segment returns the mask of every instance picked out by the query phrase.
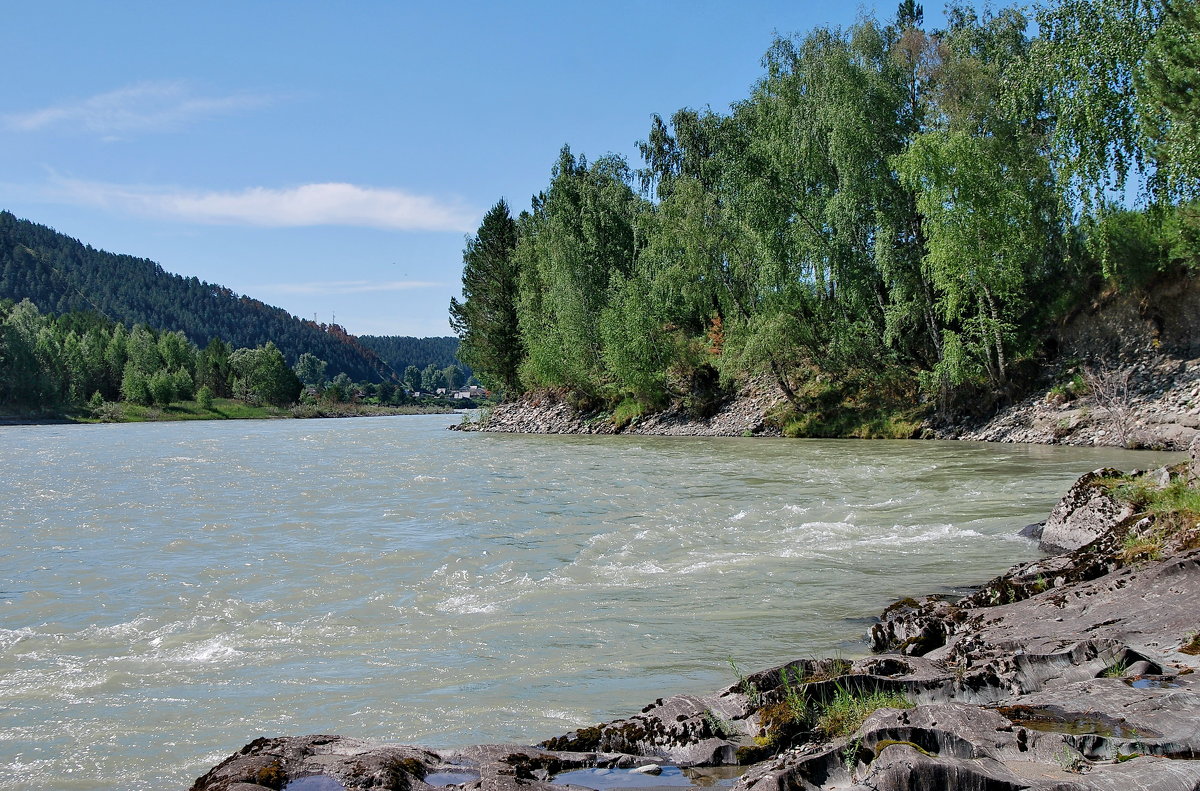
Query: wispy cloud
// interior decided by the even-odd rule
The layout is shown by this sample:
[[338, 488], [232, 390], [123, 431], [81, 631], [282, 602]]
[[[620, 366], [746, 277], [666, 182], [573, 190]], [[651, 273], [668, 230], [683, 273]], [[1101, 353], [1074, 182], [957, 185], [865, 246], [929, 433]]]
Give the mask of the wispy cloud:
[[269, 292], [291, 294], [331, 294], [335, 295], [364, 293], [384, 291], [401, 291], [442, 286], [441, 283], [426, 281], [389, 281], [375, 282], [363, 280], [354, 281], [325, 281], [298, 283], [284, 283], [268, 284], [255, 287], [255, 292]]
[[368, 187], [345, 183], [316, 183], [287, 188], [252, 187], [238, 191], [192, 191], [136, 185], [124, 185], [57, 178], [47, 197], [64, 202], [101, 207], [112, 211], [215, 225], [250, 225], [267, 227], [352, 226], [394, 230], [444, 231], [470, 232], [477, 218], [472, 212], [460, 205], [397, 189]]
[[75, 101], [3, 116], [4, 126], [13, 131], [34, 132], [56, 127], [67, 127], [103, 135], [172, 131], [192, 122], [214, 116], [265, 105], [275, 100], [272, 96], [253, 94], [237, 94], [225, 96], [199, 96], [190, 85], [181, 81], [146, 81]]

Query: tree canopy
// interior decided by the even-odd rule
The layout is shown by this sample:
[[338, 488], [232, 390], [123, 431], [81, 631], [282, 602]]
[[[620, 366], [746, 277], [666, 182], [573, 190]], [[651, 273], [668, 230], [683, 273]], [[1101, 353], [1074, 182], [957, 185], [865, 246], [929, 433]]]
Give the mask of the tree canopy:
[[627, 400], [650, 410], [676, 400], [703, 410], [730, 384], [750, 376], [768, 376], [798, 408], [831, 389], [905, 381], [942, 409], [999, 402], [1015, 395], [1050, 323], [1107, 281], [1128, 289], [1151, 277], [1197, 270], [1200, 232], [1197, 86], [1200, 82], [1197, 6], [1182, 0], [1057, 0], [1035, 8], [1032, 17], [1013, 7], [988, 12], [951, 4], [944, 29], [929, 29], [920, 4], [904, 0], [889, 23], [866, 17], [848, 28], [816, 28], [801, 36], [776, 38], [764, 57], [764, 75], [727, 113], [686, 108], [651, 120], [637, 170], [611, 154], [591, 162], [563, 146], [546, 186], [512, 224], [503, 200], [491, 210], [464, 253], [464, 301], [451, 303], [452, 320], [477, 375], [513, 394], [532, 388], [559, 388], [583, 404], [611, 407]]

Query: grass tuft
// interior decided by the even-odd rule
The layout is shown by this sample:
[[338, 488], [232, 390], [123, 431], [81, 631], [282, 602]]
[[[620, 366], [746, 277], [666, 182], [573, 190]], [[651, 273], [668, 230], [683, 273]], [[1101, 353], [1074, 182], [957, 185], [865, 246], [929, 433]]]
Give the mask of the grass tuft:
[[816, 720], [816, 728], [832, 738], [845, 737], [854, 733], [871, 714], [880, 709], [886, 708], [911, 709], [914, 704], [901, 693], [878, 691], [867, 693], [854, 693], [839, 685], [836, 695], [823, 708]]

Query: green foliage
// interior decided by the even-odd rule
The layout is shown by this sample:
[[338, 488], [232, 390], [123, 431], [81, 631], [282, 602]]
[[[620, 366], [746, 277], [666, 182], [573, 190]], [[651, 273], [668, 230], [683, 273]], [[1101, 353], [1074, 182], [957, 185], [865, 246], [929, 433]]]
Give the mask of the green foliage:
[[1098, 260], [1100, 272], [1108, 280], [1122, 290], [1129, 291], [1145, 286], [1156, 276], [1170, 268], [1170, 245], [1165, 231], [1163, 211], [1134, 211], [1108, 206], [1095, 217], [1085, 218], [1081, 225], [1089, 250]]
[[1100, 675], [1105, 678], [1123, 678], [1128, 675], [1129, 666], [1127, 661], [1122, 659], [1115, 662], [1106, 668]]
[[839, 685], [833, 698], [823, 706], [815, 721], [815, 727], [832, 738], [846, 737], [852, 735], [872, 713], [880, 709], [887, 708], [907, 709], [914, 705], [901, 693], [879, 691], [869, 692], [855, 692]]
[[229, 356], [229, 365], [238, 385], [241, 397], [249, 401], [277, 406], [283, 406], [296, 402], [302, 386], [292, 369], [286, 365], [282, 354], [273, 343], [269, 342], [253, 349], [245, 348], [238, 349]]
[[727, 661], [737, 681], [735, 687], [736, 691], [746, 695], [749, 703], [752, 708], [757, 708], [761, 706], [763, 701], [762, 694], [756, 684], [748, 679], [742, 672], [733, 657], [728, 657]]
[[1161, 9], [1162, 23], [1155, 32], [1146, 50], [1142, 68], [1135, 81], [1144, 106], [1143, 129], [1156, 146], [1155, 153], [1160, 162], [1160, 171], [1166, 193], [1195, 196], [1200, 187], [1200, 6], [1190, 0], [1159, 0], [1154, 5]]
[[1114, 497], [1131, 505], [1139, 516], [1153, 517], [1148, 527], [1143, 527], [1140, 521], [1129, 529], [1123, 540], [1120, 556], [1127, 562], [1148, 558], [1157, 560], [1168, 545], [1192, 547], [1200, 544], [1200, 489], [1188, 485], [1186, 478], [1181, 475], [1173, 476], [1166, 486], [1161, 487], [1149, 475], [1097, 479], [1097, 484], [1108, 490]]
[[735, 738], [739, 735], [739, 731], [732, 723], [717, 712], [711, 709], [706, 709], [703, 714], [703, 718], [711, 733], [715, 738], [730, 739]]
[[645, 414], [646, 410], [644, 405], [635, 399], [631, 398], [627, 398], [619, 403], [614, 409], [612, 413], [612, 419], [614, 424], [618, 429], [622, 429], [635, 419]]
[[797, 398], [793, 404], [771, 416], [771, 420], [789, 437], [851, 437], [867, 439], [909, 439], [918, 432], [926, 409], [919, 404], [916, 379], [909, 373], [896, 369], [880, 374], [869, 372], [849, 372], [836, 379], [814, 368], [809, 371], [806, 381], [797, 388]]
[[303, 385], [318, 387], [324, 383], [327, 366], [327, 362], [308, 352], [303, 352], [292, 369]]
[[128, 402], [144, 406], [153, 403], [153, 395], [151, 391], [148, 377], [138, 367], [134, 362], [128, 362], [121, 381], [121, 398]]
[[[495, 343], [522, 354], [517, 366], [521, 388], [558, 388], [586, 408], [617, 407], [620, 419], [675, 403], [702, 417], [718, 407], [731, 384], [768, 376], [791, 405], [785, 431], [806, 436], [909, 436], [934, 403], [943, 416], [983, 413], [1023, 393], [1051, 325], [1102, 287], [1138, 288], [1157, 277], [1200, 271], [1200, 204], [1185, 202], [1196, 189], [1196, 5], [1179, 0], [1053, 0], [1036, 9], [1036, 26], [1017, 8], [978, 12], [959, 4], [947, 10], [945, 30], [925, 32], [921, 6], [906, 0], [888, 25], [867, 18], [845, 29], [816, 28], [802, 36], [776, 39], [766, 54], [762, 79], [727, 114], [686, 108], [652, 119], [636, 174], [612, 156], [590, 165], [564, 146], [548, 187], [519, 218], [511, 265], [517, 271], [516, 336], [496, 330]], [[459, 317], [489, 306], [487, 288], [453, 307]], [[468, 270], [485, 235], [483, 226], [466, 253]], [[910, 385], [899, 397], [896, 379]]]
[[[345, 372], [359, 380], [377, 377], [367, 348], [337, 325], [326, 325], [306, 320], [214, 284], [165, 272], [160, 265], [151, 261], [97, 250], [47, 228], [0, 211], [0, 299], [28, 299], [43, 312], [63, 314], [96, 310], [116, 323], [158, 328], [199, 344], [220, 336], [235, 346], [253, 347], [272, 341], [290, 361], [305, 351], [328, 361], [331, 372]], [[113, 359], [106, 368], [115, 373], [106, 395], [116, 397], [126, 360]], [[151, 369], [145, 348], [139, 348], [137, 363], [145, 374]], [[168, 360], [167, 366], [191, 368], [177, 360]], [[87, 327], [72, 327], [82, 338]], [[453, 349], [440, 365], [453, 361]], [[443, 339], [443, 344], [457, 345], [456, 339]], [[178, 351], [183, 349], [173, 341], [166, 341]], [[120, 344], [111, 351], [119, 358]]]
[[201, 409], [210, 410], [213, 408], [214, 396], [211, 389], [207, 385], [203, 385], [196, 393], [196, 403]]
[[462, 364], [457, 358], [461, 340], [452, 336], [420, 338], [408, 336], [376, 336], [364, 335], [357, 338], [358, 343], [375, 354], [407, 384], [406, 370], [410, 366], [414, 366], [419, 371], [431, 363], [440, 368], [453, 364]]
[[1036, 19], [1041, 34], [1033, 41], [1029, 57], [1018, 65], [1021, 76], [1020, 85], [1028, 101], [1041, 103], [1053, 121], [1047, 138], [1063, 189], [1087, 211], [1101, 208], [1109, 191], [1122, 191], [1132, 172], [1144, 171], [1149, 164], [1139, 125], [1139, 102], [1137, 77], [1139, 65], [1160, 21], [1154, 8], [1141, 0], [1062, 0], [1039, 8]]
[[520, 239], [514, 255], [519, 272], [518, 325], [527, 352], [519, 371], [523, 387], [565, 387], [590, 400], [599, 396], [604, 377], [600, 320], [613, 276], [628, 273], [634, 259], [634, 221], [640, 204], [628, 184], [631, 174], [623, 159], [609, 154], [589, 166], [585, 158], [576, 159], [565, 145], [553, 170], [549, 190], [535, 204], [533, 212], [522, 215], [518, 224]]
[[[487, 386], [513, 396], [520, 393], [518, 368], [524, 352], [517, 314], [519, 275], [519, 260], [515, 255], [519, 237], [517, 224], [511, 216], [506, 202], [502, 199], [485, 215], [476, 235], [468, 241], [463, 254], [462, 303], [452, 297], [450, 308], [450, 324], [462, 340], [458, 355]], [[450, 383], [451, 390], [458, 384]]]
[[151, 374], [147, 379], [147, 386], [152, 403], [159, 406], [165, 406], [176, 400], [176, 394], [172, 377], [167, 371], [161, 369]]

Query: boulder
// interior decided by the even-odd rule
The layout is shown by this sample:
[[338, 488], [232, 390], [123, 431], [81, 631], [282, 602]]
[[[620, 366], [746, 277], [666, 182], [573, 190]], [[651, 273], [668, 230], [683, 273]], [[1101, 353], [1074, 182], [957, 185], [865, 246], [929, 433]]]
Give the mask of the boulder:
[[1053, 509], [1044, 526], [1041, 538], [1041, 545], [1044, 550], [1053, 551], [1073, 550], [1085, 546], [1133, 514], [1132, 506], [1117, 500], [1098, 482], [1102, 479], [1122, 476], [1121, 472], [1112, 468], [1102, 468], [1086, 474], [1079, 479]]

